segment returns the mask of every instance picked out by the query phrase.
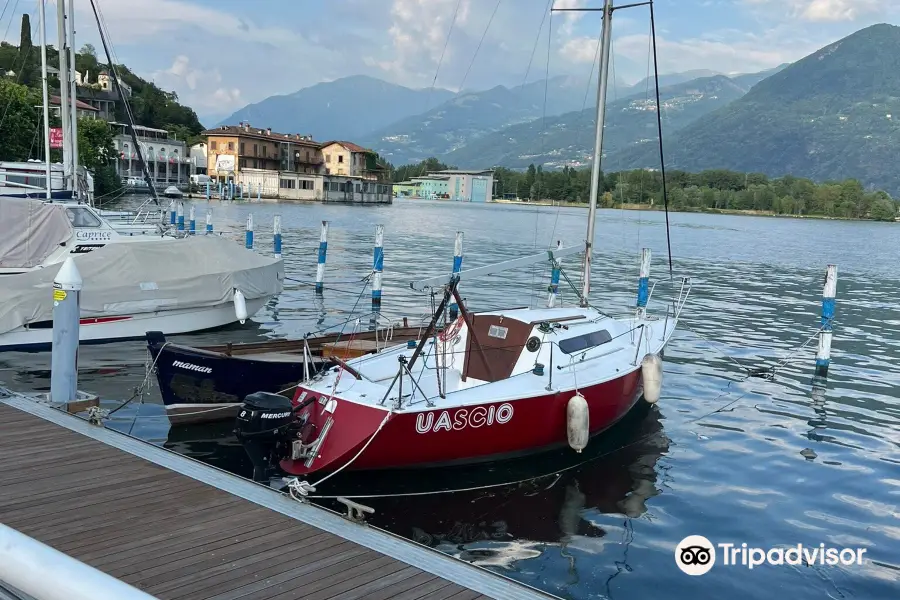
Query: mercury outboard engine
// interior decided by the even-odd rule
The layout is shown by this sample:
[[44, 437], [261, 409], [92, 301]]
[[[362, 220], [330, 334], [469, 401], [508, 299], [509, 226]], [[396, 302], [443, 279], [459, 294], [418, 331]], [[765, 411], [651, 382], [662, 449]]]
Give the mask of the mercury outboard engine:
[[268, 480], [269, 473], [277, 468], [280, 458], [291, 456], [291, 444], [295, 434], [303, 425], [295, 422], [294, 414], [295, 410], [289, 398], [279, 394], [264, 392], [256, 392], [245, 397], [244, 401], [235, 423], [235, 435], [242, 444], [253, 465], [253, 481], [264, 482]]

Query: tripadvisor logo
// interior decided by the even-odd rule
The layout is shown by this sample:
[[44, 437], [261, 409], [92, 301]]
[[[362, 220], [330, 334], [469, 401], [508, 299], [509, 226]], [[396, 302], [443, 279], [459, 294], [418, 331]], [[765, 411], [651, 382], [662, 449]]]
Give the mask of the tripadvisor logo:
[[685, 573], [692, 576], [699, 576], [707, 573], [718, 563], [724, 566], [741, 566], [751, 570], [764, 564], [775, 565], [821, 565], [834, 566], [839, 564], [847, 566], [863, 564], [863, 555], [867, 552], [867, 548], [846, 548], [826, 547], [823, 542], [816, 546], [805, 546], [801, 544], [768, 548], [749, 547], [747, 543], [723, 543], [713, 544], [708, 538], [698, 535], [690, 535], [679, 542], [674, 553], [676, 565]]

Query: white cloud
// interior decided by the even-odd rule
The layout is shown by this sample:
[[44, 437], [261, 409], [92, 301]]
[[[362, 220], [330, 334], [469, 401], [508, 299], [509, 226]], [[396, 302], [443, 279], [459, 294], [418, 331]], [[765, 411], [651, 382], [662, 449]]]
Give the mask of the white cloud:
[[768, 10], [773, 8], [783, 10], [788, 16], [811, 22], [839, 22], [846, 21], [850, 22], [867, 17], [878, 17], [898, 8], [898, 0], [742, 0], [747, 4], [753, 6], [763, 6]]

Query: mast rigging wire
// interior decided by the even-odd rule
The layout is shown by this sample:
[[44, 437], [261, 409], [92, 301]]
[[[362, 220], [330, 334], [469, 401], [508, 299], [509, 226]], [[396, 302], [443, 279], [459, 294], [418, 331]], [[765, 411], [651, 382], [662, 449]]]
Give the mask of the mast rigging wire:
[[674, 278], [671, 245], [669, 216], [668, 205], [668, 196], [667, 192], [661, 116], [661, 108], [659, 88], [659, 79], [655, 28], [654, 1], [649, 2], [654, 74], [656, 105], [656, 112], [658, 131], [659, 150], [662, 182], [662, 190], [665, 210], [666, 232], [666, 236], [668, 255], [668, 261], [670, 280]]

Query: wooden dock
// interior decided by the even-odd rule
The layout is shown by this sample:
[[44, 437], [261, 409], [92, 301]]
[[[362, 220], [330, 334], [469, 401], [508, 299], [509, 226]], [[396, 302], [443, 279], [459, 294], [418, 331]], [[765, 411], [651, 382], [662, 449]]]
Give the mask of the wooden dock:
[[369, 599], [548, 599], [552, 596], [367, 525], [360, 525], [330, 511], [296, 501], [276, 491], [167, 450], [17, 396], [0, 399], [0, 522], [160, 599]]

